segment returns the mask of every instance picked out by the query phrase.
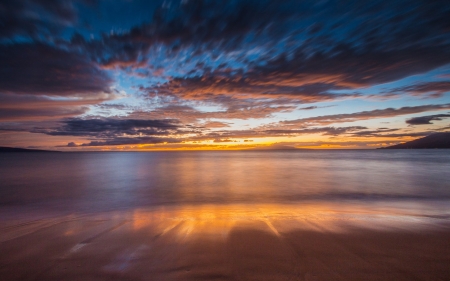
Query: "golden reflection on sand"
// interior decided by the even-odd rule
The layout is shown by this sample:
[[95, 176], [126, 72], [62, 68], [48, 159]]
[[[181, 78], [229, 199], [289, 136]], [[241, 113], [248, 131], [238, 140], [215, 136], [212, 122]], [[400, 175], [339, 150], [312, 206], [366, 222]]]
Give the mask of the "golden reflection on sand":
[[390, 209], [386, 210], [372, 209], [361, 206], [335, 206], [315, 204], [291, 205], [275, 205], [213, 205], [165, 207], [148, 209], [137, 209], [129, 213], [121, 214], [130, 221], [134, 230], [139, 231], [149, 228], [155, 229], [164, 235], [170, 231], [175, 232], [177, 236], [185, 238], [192, 236], [226, 237], [233, 228], [245, 225], [249, 225], [253, 222], [262, 222], [264, 227], [258, 230], [270, 232], [280, 237], [280, 232], [289, 232], [299, 230], [307, 230], [311, 231], [343, 233], [349, 232], [357, 228], [371, 230], [395, 231], [409, 229], [426, 229], [438, 226], [442, 220], [399, 212], [395, 212]]

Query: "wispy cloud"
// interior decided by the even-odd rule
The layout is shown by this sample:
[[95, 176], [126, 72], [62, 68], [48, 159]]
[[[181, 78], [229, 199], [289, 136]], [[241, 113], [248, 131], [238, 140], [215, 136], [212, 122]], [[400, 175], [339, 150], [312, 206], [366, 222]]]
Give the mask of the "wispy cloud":
[[290, 126], [324, 125], [339, 123], [353, 122], [357, 121], [391, 117], [399, 116], [430, 111], [443, 110], [450, 109], [450, 104], [433, 104], [429, 105], [414, 106], [408, 107], [379, 109], [370, 111], [355, 112], [357, 113], [341, 114], [329, 115], [306, 118], [293, 120], [281, 121], [279, 125]]

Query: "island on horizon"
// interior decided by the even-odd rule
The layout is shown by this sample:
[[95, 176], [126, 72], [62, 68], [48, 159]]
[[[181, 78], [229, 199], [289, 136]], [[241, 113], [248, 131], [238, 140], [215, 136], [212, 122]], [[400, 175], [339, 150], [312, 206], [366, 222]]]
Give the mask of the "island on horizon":
[[0, 147], [0, 152], [60, 152], [62, 151], [50, 150], [32, 149], [21, 148], [9, 147]]
[[443, 132], [441, 133], [435, 133], [422, 138], [417, 139], [412, 141], [391, 146], [379, 148], [377, 149], [450, 149], [450, 132]]

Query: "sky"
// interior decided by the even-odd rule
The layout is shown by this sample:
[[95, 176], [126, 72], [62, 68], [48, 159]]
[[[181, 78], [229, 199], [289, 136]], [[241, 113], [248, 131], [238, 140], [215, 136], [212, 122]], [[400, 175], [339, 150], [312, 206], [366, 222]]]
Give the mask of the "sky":
[[46, 0], [1, 0], [0, 5], [0, 146], [73, 151], [130, 150], [136, 151], [163, 150], [296, 149], [371, 149], [416, 139], [433, 133], [450, 131], [450, 7], [448, 0], [335, 1], [197, 0], [168, 1], [108, 0], [57, 1]]

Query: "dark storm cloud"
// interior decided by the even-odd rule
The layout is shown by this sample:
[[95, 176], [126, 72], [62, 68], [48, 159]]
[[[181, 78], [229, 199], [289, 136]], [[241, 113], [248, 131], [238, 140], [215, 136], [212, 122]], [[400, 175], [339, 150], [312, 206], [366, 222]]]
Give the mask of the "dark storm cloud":
[[340, 114], [320, 116], [300, 119], [295, 120], [281, 121], [280, 125], [294, 126], [293, 125], [299, 126], [312, 125], [326, 125], [335, 123], [356, 122], [354, 121], [382, 118], [392, 117], [411, 114], [429, 111], [442, 110], [450, 109], [450, 104], [430, 104], [432, 105], [427, 105], [407, 107], [402, 107], [397, 109], [393, 108], [380, 109], [369, 111], [365, 111], [347, 114]]
[[421, 125], [434, 124], [430, 121], [440, 121], [444, 119], [445, 118], [450, 118], [450, 114], [436, 114], [438, 115], [433, 115], [416, 117], [406, 120], [406, 123], [412, 125]]
[[16, 44], [0, 45], [0, 92], [35, 94], [58, 96], [80, 96], [94, 94], [100, 92], [109, 91], [109, 86], [112, 81], [108, 76], [93, 63], [88, 60], [83, 56], [79, 54], [62, 50], [48, 45], [37, 43], [31, 43], [27, 44]]

